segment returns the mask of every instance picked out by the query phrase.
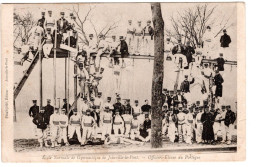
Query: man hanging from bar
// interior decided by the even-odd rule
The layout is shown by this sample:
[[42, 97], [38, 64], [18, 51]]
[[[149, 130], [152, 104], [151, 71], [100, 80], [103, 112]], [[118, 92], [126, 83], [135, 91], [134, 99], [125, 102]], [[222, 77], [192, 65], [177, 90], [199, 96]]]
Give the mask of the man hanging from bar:
[[77, 74], [73, 77], [77, 77], [79, 78], [79, 82], [80, 90], [81, 98], [82, 98], [89, 94], [88, 84], [89, 76], [89, 75], [85, 68], [83, 68], [83, 64], [81, 63], [78, 65], [80, 70], [79, 70], [78, 74]]

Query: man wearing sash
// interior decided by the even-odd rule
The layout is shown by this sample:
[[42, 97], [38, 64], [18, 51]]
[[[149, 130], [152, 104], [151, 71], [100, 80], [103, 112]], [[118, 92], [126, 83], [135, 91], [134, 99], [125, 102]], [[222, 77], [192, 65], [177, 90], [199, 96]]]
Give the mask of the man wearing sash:
[[69, 139], [72, 139], [74, 134], [75, 133], [76, 133], [78, 141], [81, 143], [81, 130], [80, 132], [81, 124], [81, 118], [80, 113], [79, 115], [76, 109], [73, 110], [73, 115], [70, 117], [69, 122], [69, 126], [68, 131]]

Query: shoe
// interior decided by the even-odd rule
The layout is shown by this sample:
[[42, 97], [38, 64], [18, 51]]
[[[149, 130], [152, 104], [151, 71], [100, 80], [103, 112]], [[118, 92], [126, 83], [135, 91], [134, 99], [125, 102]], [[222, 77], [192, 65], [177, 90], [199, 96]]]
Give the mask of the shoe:
[[227, 141], [227, 145], [230, 145], [231, 143], [231, 141]]

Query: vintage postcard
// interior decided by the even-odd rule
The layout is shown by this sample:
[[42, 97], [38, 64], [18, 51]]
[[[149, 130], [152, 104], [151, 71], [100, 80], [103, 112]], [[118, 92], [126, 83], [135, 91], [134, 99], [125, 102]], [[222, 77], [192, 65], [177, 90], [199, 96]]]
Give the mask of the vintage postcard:
[[148, 161], [157, 162], [180, 161], [242, 161], [246, 159], [246, 139], [245, 52], [245, 4], [241, 2], [223, 3], [112, 3], [2, 4], [1, 8], [2, 86], [2, 128], [2, 162], [129, 162]]

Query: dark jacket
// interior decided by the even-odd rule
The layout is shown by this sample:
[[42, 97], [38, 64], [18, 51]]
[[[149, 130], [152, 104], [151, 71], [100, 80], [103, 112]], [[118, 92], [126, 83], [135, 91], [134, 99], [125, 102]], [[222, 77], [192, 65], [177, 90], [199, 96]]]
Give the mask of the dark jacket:
[[122, 115], [123, 114], [131, 114], [132, 112], [132, 115], [134, 111], [133, 110], [133, 109], [130, 104], [127, 104], [122, 107], [124, 107]]
[[216, 59], [217, 63], [218, 70], [220, 71], [224, 71], [224, 67], [225, 61], [224, 59], [219, 57], [219, 58]]
[[118, 110], [119, 110], [120, 115], [122, 115], [123, 112], [124, 114], [124, 108], [122, 104], [123, 103], [118, 102], [114, 104], [113, 103], [114, 110], [113, 115], [115, 115], [115, 111]]
[[224, 123], [226, 126], [230, 126], [229, 125], [234, 123], [236, 119], [235, 113], [232, 111], [230, 110], [226, 112], [225, 121], [224, 119]]
[[[150, 37], [151, 35], [151, 40], [153, 40], [154, 32], [154, 30], [151, 25], [150, 27], [149, 25], [148, 30]], [[143, 35], [145, 35], [144, 32], [145, 34], [145, 30], [147, 26], [145, 26], [143, 30]]]
[[[65, 114], [67, 115], [68, 114], [67, 107], [67, 103], [64, 103], [62, 108], [65, 109]], [[69, 111], [71, 107], [71, 106], [69, 103]]]
[[61, 17], [57, 22], [57, 28], [58, 32], [62, 34], [67, 32], [67, 30], [69, 26], [68, 22], [64, 17], [63, 22], [63, 26], [61, 26]]
[[37, 21], [42, 23], [42, 26], [40, 27], [44, 28], [45, 17], [43, 17]]
[[121, 56], [129, 55], [128, 54], [128, 46], [125, 40], [121, 40], [120, 43], [120, 48]]
[[[70, 36], [70, 47], [76, 48], [77, 40], [78, 39], [72, 36]], [[69, 41], [68, 42], [69, 38], [66, 38], [65, 43], [65, 45], [68, 45]]]
[[187, 46], [184, 52], [185, 52], [185, 55], [187, 59], [188, 65], [191, 61], [192, 63], [192, 55], [195, 54], [195, 51], [193, 47], [191, 46]]
[[144, 130], [152, 129], [151, 128], [151, 120], [146, 121], [145, 119], [143, 126], [144, 126]]
[[224, 81], [223, 76], [222, 78], [221, 74], [216, 74], [218, 75], [215, 75], [214, 79], [215, 85], [218, 85], [216, 86], [221, 85], [222, 85], [222, 84]]
[[43, 113], [39, 113], [34, 117], [33, 122], [36, 126], [37, 124], [37, 128], [42, 129], [46, 129], [48, 124], [49, 124], [49, 120], [48, 116], [45, 112]]
[[32, 116], [34, 118], [39, 112], [39, 106], [36, 105], [35, 107], [34, 105], [30, 107], [29, 112], [29, 116]]
[[221, 47], [226, 48], [224, 47], [229, 47], [230, 42], [231, 44], [231, 39], [229, 35], [225, 34], [223, 35], [222, 35], [220, 39]]
[[[172, 54], [174, 55], [174, 54], [178, 53], [178, 47], [179, 43], [178, 45], [174, 46], [172, 50]], [[181, 44], [180, 48], [181, 46], [181, 52], [180, 53], [184, 55], [185, 55], [185, 50], [183, 46]]]
[[149, 114], [151, 110], [151, 106], [147, 104], [148, 105], [143, 105], [141, 108], [142, 111], [145, 112], [149, 112]]
[[185, 80], [182, 82], [180, 87], [181, 91], [185, 93], [190, 92], [190, 84], [193, 84], [195, 80], [193, 77], [192, 81], [187, 81]]
[[[178, 95], [177, 95], [173, 97], [174, 105], [175, 106], [181, 103], [182, 104], [186, 104], [187, 102], [187, 101], [183, 95], [179, 95], [181, 96], [181, 99], [178, 99]], [[180, 100], [181, 100], [181, 101], [180, 102]]]
[[44, 107], [45, 111], [45, 112], [49, 119], [50, 119], [50, 117], [54, 112], [54, 107], [51, 105], [47, 105]]

